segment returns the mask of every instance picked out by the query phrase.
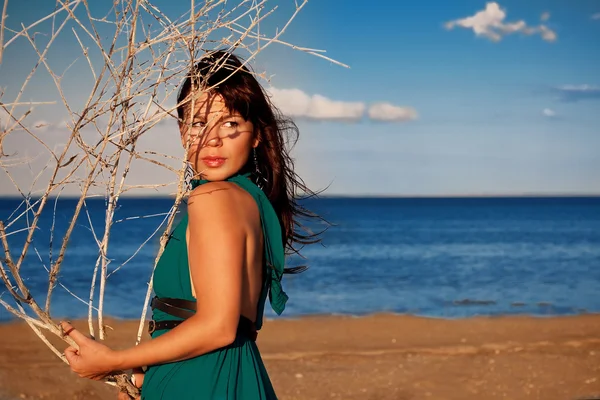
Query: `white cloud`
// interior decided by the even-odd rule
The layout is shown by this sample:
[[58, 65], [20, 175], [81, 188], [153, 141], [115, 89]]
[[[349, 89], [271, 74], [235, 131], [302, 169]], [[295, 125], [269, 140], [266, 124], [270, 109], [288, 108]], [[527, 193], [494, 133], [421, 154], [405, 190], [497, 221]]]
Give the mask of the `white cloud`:
[[551, 118], [556, 116], [556, 114], [554, 110], [548, 108], [544, 108], [542, 112], [544, 116]]
[[586, 84], [583, 84], [579, 85], [564, 85], [558, 88], [562, 89], [560, 90], [571, 91], [577, 91], [581, 92], [592, 91], [596, 91], [600, 90], [600, 87], [592, 85]]
[[416, 119], [418, 115], [415, 109], [408, 107], [395, 106], [388, 103], [378, 103], [371, 105], [368, 111], [368, 115], [371, 120], [391, 122], [399, 122], [408, 121]]
[[591, 19], [596, 20], [600, 20], [600, 12], [598, 13], [596, 13], [591, 16]]
[[559, 94], [559, 98], [564, 101], [571, 102], [575, 102], [581, 100], [600, 100], [600, 86], [596, 86], [587, 84], [580, 85], [565, 85], [557, 87], [553, 90]]
[[[482, 36], [496, 42], [500, 41], [502, 37], [514, 33], [520, 33], [530, 35], [539, 33], [543, 40], [550, 42], [555, 41], [557, 37], [556, 33], [543, 24], [536, 27], [528, 26], [525, 21], [521, 20], [513, 22], [504, 22], [506, 15], [506, 11], [500, 8], [499, 4], [495, 2], [488, 2], [485, 9], [472, 16], [447, 22], [444, 26], [449, 30], [458, 26], [463, 28], [472, 29], [477, 36]], [[549, 12], [542, 14], [542, 20], [549, 18]]]
[[546, 41], [551, 42], [555, 41], [557, 38], [557, 34], [549, 28], [544, 25], [539, 25], [538, 30], [541, 35], [542, 39]]
[[540, 19], [542, 21], [546, 21], [550, 18], [550, 14], [549, 12], [545, 12], [541, 14]]
[[272, 97], [273, 102], [283, 113], [293, 117], [298, 117], [316, 120], [333, 120], [355, 122], [361, 119], [364, 113], [366, 107], [363, 102], [353, 102], [335, 101], [321, 95], [316, 94], [311, 96], [298, 89], [285, 89], [269, 88], [268, 91]]
[[[305, 118], [315, 120], [343, 121], [348, 122], [357, 122], [362, 119], [368, 106], [363, 102], [349, 102], [333, 100], [321, 95], [317, 94], [311, 96], [299, 89], [287, 89], [269, 88], [268, 91], [274, 104], [285, 114], [294, 117]], [[414, 108], [407, 107], [396, 106], [389, 103], [381, 102], [371, 105], [368, 110], [367, 115], [371, 120], [377, 121], [398, 122], [413, 120], [419, 116]]]
[[366, 107], [364, 103], [360, 102], [352, 102], [334, 101], [320, 95], [313, 95], [310, 104], [307, 115], [308, 116], [315, 119], [332, 120], [340, 119], [345, 120], [357, 120], [361, 118], [364, 113]]

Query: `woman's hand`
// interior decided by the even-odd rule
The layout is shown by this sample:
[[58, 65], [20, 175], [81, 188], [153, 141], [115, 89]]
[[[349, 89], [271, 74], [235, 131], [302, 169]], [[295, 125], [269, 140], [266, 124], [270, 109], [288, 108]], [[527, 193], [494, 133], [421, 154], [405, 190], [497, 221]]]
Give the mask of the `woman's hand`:
[[101, 380], [112, 372], [117, 369], [118, 362], [117, 353], [106, 346], [87, 337], [66, 322], [61, 322], [61, 326], [65, 335], [69, 336], [79, 347], [79, 351], [73, 347], [68, 347], [65, 351], [65, 355], [72, 371], [76, 373], [81, 377], [97, 380]]

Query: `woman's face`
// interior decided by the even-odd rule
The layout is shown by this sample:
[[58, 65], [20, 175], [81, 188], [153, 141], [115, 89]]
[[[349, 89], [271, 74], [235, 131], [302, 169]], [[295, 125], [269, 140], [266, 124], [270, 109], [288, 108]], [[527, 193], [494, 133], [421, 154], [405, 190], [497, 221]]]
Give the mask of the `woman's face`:
[[[258, 145], [258, 140], [255, 134], [252, 122], [246, 121], [239, 113], [227, 109], [222, 97], [218, 94], [204, 93], [194, 100], [194, 112], [186, 114], [186, 121], [180, 127], [183, 146], [188, 149], [187, 154], [187, 159], [192, 165], [196, 173], [201, 175], [201, 177], [210, 181], [219, 181], [224, 180], [234, 175], [241, 170], [248, 160], [251, 150]], [[188, 109], [191, 109], [191, 100], [188, 104]]]

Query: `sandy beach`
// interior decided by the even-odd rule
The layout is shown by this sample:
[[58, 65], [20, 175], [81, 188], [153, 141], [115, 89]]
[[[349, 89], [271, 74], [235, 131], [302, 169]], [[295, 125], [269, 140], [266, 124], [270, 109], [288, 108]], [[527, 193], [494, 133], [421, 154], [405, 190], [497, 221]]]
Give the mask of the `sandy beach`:
[[[396, 315], [374, 315], [365, 317], [310, 317], [293, 320], [268, 320], [259, 335], [258, 344], [279, 397], [283, 400], [375, 399], [533, 399], [556, 400], [600, 398], [600, 315], [587, 315], [560, 317], [503, 317], [448, 320]], [[0, 399], [116, 399], [115, 389], [104, 384], [78, 378], [44, 346], [24, 323], [9, 323], [0, 326]], [[116, 348], [128, 346], [134, 342], [137, 322], [107, 320], [112, 328], [107, 343]], [[76, 323], [77, 328], [85, 328], [84, 324]]]

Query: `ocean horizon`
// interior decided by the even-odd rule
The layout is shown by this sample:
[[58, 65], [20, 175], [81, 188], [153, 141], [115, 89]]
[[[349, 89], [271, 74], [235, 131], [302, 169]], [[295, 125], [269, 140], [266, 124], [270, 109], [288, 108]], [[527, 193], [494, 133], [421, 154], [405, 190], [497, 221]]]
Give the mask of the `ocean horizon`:
[[[302, 201], [304, 205], [333, 224], [322, 236], [324, 242], [306, 247], [301, 252], [306, 261], [294, 255], [288, 258], [288, 266], [307, 264], [310, 269], [298, 275], [285, 275], [283, 285], [290, 298], [282, 317], [275, 316], [267, 302], [265, 317], [294, 318], [310, 315], [365, 315], [377, 313], [407, 314], [437, 318], [461, 318], [477, 316], [520, 315], [547, 316], [600, 313], [600, 196], [589, 196], [389, 197], [322, 196]], [[140, 317], [147, 284], [158, 248], [158, 235], [148, 238], [155, 231], [162, 232], [161, 224], [173, 201], [170, 196], [122, 197], [115, 215], [109, 248], [109, 278], [107, 282], [105, 315], [122, 319], [136, 319]], [[87, 211], [82, 211], [67, 250], [59, 281], [78, 297], [88, 300], [92, 272], [98, 252], [90, 226], [90, 220], [97, 237], [103, 234], [105, 202], [103, 198], [93, 198], [87, 201]], [[48, 283], [45, 269], [54, 260], [76, 202], [74, 198], [60, 197], [56, 203], [56, 217], [52, 218], [53, 202], [47, 205], [22, 269], [24, 278], [39, 302], [43, 304]], [[52, 317], [57, 318], [81, 318], [87, 316], [87, 306], [58, 285], [53, 294]], [[9, 225], [20, 203], [19, 198], [0, 198], [0, 219]], [[24, 243], [25, 232], [11, 233], [26, 227], [22, 218], [9, 228], [8, 240], [13, 251]], [[0, 306], [0, 321], [11, 321], [13, 317]], [[50, 249], [50, 230], [54, 223], [52, 253]], [[318, 230], [326, 225], [311, 223], [311, 228]], [[7, 299], [9, 295], [2, 287], [2, 298]], [[147, 239], [135, 257], [130, 258]]]

